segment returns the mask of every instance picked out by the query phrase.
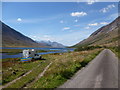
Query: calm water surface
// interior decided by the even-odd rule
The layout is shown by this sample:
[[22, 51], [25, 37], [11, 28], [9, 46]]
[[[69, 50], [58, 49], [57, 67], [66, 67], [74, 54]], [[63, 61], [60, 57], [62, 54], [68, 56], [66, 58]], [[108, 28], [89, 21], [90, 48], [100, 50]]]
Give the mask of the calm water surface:
[[[20, 48], [16, 47], [12, 48], [14, 47], [4, 47], [0, 48], [1, 49], [31, 49], [44, 50], [48, 51], [48, 52], [37, 53], [40, 55], [46, 54], [57, 53], [64, 53], [70, 51], [74, 51], [74, 48], [30, 48], [18, 47]], [[8, 53], [0, 53], [0, 57], [1, 55], [2, 57], [1, 56], [0, 59], [13, 58], [18, 58], [22, 57], [22, 53], [17, 54], [13, 55], [8, 55]], [[50, 50], [57, 50], [55, 51], [49, 51]]]

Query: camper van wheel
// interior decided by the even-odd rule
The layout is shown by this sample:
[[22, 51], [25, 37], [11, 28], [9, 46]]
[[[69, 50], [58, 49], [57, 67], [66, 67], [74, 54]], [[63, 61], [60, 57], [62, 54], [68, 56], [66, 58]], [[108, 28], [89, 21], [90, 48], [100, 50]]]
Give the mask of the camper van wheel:
[[42, 59], [41, 55], [39, 59]]
[[31, 59], [34, 60], [34, 58]]

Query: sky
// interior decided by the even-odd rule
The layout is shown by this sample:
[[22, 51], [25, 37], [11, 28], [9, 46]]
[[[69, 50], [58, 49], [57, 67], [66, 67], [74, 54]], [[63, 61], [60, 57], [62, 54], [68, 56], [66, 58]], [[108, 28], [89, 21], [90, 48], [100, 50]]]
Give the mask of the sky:
[[50, 40], [51, 41], [55, 41], [67, 46], [71, 46], [87, 38], [91, 34], [95, 31], [101, 27], [106, 25], [113, 21], [114, 19], [118, 17], [118, 3], [116, 2], [3, 2], [2, 5], [2, 22], [3, 22], [17, 31], [37, 41], [42, 41], [42, 40], [46, 41]]

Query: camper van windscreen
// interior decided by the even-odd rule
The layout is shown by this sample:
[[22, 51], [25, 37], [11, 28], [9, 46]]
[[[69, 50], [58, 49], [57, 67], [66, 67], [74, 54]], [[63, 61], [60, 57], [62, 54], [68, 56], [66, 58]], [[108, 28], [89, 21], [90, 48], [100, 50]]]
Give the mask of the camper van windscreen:
[[29, 57], [29, 51], [28, 50], [24, 50], [23, 53], [23, 58], [25, 58]]

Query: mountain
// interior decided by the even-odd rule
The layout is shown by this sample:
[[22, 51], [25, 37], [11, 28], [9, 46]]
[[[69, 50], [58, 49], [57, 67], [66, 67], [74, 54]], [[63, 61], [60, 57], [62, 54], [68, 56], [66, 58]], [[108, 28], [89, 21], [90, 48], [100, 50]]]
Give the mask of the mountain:
[[114, 21], [107, 25], [102, 27], [93, 33], [86, 39], [82, 41], [75, 45], [75, 47], [79, 46], [90, 45], [94, 45], [109, 46], [114, 46], [118, 45], [118, 40], [120, 37], [120, 35], [118, 35], [118, 30], [120, 30], [120, 15], [119, 17], [114, 20]]
[[3, 33], [1, 34], [0, 35], [3, 35], [1, 36], [2, 38], [2, 47], [45, 47], [43, 44], [35, 42], [35, 41], [28, 37], [15, 30], [7, 25], [1, 22], [0, 21], [0, 25], [2, 25], [2, 30], [0, 30], [0, 33]]
[[41, 43], [46, 46], [56, 48], [65, 48], [65, 46], [57, 42], [45, 41], [38, 41], [36, 42]]

